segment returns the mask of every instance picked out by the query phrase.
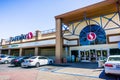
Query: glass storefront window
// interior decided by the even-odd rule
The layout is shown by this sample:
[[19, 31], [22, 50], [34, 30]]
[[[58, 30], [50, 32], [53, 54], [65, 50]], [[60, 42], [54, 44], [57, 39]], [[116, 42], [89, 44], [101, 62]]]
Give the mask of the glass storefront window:
[[97, 25], [89, 25], [84, 28], [83, 29], [80, 33], [79, 40], [80, 40], [80, 44], [81, 46], [84, 45], [89, 45], [102, 44], [106, 44], [106, 34], [102, 27], [101, 27]]
[[114, 49], [110, 49], [110, 55], [120, 55], [120, 49], [116, 48]]

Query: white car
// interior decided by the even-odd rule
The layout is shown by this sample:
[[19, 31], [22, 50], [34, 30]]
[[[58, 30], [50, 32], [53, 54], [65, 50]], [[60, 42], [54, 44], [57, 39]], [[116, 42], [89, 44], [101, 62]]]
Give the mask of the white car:
[[14, 56], [2, 55], [4, 56], [0, 56], [0, 63], [5, 63], [6, 64], [11, 62], [11, 60], [15, 58]]
[[105, 74], [120, 74], [120, 55], [112, 55], [114, 56], [109, 56], [107, 59], [107, 63], [106, 61], [104, 67], [105, 69]]
[[41, 65], [52, 64], [53, 63], [53, 59], [50, 59], [46, 57], [42, 56], [34, 56], [28, 59], [25, 59], [24, 62], [21, 63], [21, 67], [27, 67], [34, 66], [39, 67]]

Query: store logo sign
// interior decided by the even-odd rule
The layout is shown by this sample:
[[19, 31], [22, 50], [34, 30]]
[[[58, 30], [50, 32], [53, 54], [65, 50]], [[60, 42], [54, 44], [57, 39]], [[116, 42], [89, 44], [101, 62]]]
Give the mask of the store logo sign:
[[8, 48], [8, 45], [3, 45], [2, 48]]
[[12, 44], [11, 47], [18, 47], [20, 45], [14, 44]]
[[22, 34], [18, 36], [12, 37], [11, 36], [10, 41], [17, 41], [25, 39], [32, 39], [33, 38], [33, 34], [34, 33], [30, 32], [27, 34]]
[[87, 34], [87, 39], [90, 41], [92, 41], [96, 39], [96, 34], [93, 32], [91, 32]]

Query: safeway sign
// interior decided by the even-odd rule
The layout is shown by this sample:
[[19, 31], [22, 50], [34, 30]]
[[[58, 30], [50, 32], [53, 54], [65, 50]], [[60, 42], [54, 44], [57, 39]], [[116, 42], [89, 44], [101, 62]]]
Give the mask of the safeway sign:
[[32, 39], [33, 38], [33, 34], [34, 33], [30, 32], [27, 34], [22, 34], [18, 36], [12, 37], [11, 36], [10, 41], [17, 41], [25, 39]]
[[94, 32], [90, 32], [89, 34], [88, 32], [87, 39], [90, 41], [92, 41], [96, 39], [96, 34]]

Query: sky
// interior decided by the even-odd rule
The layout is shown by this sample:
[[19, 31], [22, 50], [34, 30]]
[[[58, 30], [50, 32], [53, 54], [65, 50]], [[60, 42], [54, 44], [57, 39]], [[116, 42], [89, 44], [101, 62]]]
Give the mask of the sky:
[[0, 40], [3, 39], [9, 39], [11, 37], [17, 36], [21, 34], [27, 34], [29, 32], [33, 32], [33, 33], [37, 30], [38, 30], [42, 31], [51, 29], [55, 28], [55, 16], [71, 11], [84, 7], [90, 5], [103, 1], [104, 0], [0, 0]]

